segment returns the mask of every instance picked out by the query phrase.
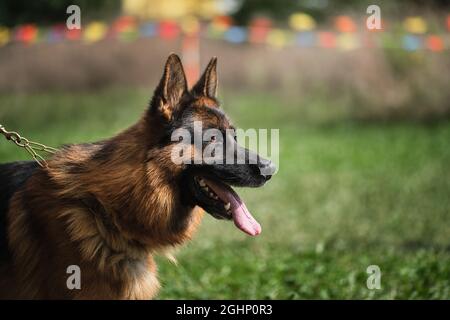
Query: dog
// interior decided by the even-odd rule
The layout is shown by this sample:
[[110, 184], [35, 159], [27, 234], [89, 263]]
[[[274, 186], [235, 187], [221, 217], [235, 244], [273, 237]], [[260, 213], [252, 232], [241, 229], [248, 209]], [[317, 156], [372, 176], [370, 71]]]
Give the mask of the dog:
[[[270, 178], [275, 167], [272, 162], [257, 155], [255, 163], [208, 163], [204, 161], [176, 163], [173, 159], [173, 151], [179, 142], [172, 139], [177, 128], [192, 132], [195, 121], [201, 121], [203, 128], [212, 128], [219, 132], [233, 131], [234, 127], [219, 105], [216, 95], [217, 87], [217, 58], [212, 58], [198, 82], [189, 91], [181, 59], [173, 53], [168, 58], [160, 81], [146, 110], [138, 122], [112, 138], [93, 143], [66, 145], [48, 159], [46, 168], [34, 162], [17, 162], [0, 165], [0, 255], [0, 297], [4, 299], [150, 299], [156, 296], [160, 288], [154, 256], [168, 248], [180, 245], [191, 239], [206, 211], [217, 219], [233, 220], [238, 228], [250, 235], [258, 235], [262, 228], [251, 215], [237, 194], [230, 186], [249, 187], [260, 187]], [[207, 142], [202, 140], [200, 149], [192, 143], [184, 143], [186, 158], [193, 157], [210, 145], [218, 142], [213, 135]], [[251, 151], [242, 147], [233, 138], [221, 143], [225, 150], [234, 149], [232, 156], [236, 159], [238, 154], [252, 155]], [[71, 270], [79, 271], [79, 286], [70, 287]]]

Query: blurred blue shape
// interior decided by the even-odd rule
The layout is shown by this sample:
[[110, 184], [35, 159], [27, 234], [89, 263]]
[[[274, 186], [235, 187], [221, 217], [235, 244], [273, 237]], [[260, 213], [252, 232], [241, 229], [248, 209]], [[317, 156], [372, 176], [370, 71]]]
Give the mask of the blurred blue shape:
[[241, 43], [245, 41], [246, 41], [247, 36], [247, 32], [245, 28], [236, 26], [233, 26], [226, 31], [224, 35], [225, 40], [226, 40], [233, 43]]
[[152, 37], [156, 36], [157, 32], [157, 27], [155, 23], [145, 23], [147, 24], [142, 25], [140, 29], [140, 32], [141, 36], [146, 37]]
[[297, 44], [302, 47], [313, 47], [316, 41], [316, 36], [314, 32], [307, 31], [305, 32], [300, 32], [296, 34], [295, 40], [296, 44]]
[[405, 35], [402, 40], [403, 48], [408, 51], [414, 51], [418, 50], [421, 46], [421, 38], [415, 35]]
[[57, 28], [51, 28], [47, 30], [46, 35], [46, 40], [50, 43], [54, 43], [59, 42], [64, 40], [64, 33], [61, 29]]

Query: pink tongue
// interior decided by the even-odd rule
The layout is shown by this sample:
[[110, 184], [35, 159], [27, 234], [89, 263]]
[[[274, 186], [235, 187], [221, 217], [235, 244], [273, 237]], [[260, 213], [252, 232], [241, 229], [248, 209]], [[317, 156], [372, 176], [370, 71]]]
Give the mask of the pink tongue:
[[226, 203], [229, 202], [231, 205], [231, 210], [233, 219], [235, 224], [239, 229], [248, 234], [252, 236], [260, 235], [261, 231], [261, 227], [259, 223], [255, 220], [248, 210], [244, 203], [233, 189], [225, 185], [219, 184], [209, 180], [207, 180], [207, 184], [217, 195], [220, 199]]

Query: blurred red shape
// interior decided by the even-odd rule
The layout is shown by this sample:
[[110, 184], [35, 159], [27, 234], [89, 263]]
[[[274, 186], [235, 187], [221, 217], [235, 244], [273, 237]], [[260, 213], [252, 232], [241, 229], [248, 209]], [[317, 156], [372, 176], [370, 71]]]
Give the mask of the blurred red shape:
[[158, 28], [158, 34], [161, 38], [169, 40], [172, 39], [176, 38], [179, 34], [180, 33], [180, 29], [178, 25], [175, 21], [171, 21], [167, 20], [168, 21], [163, 21], [159, 23]]
[[259, 17], [261, 18], [256, 18], [251, 21], [249, 28], [249, 41], [252, 43], [264, 43], [266, 40], [268, 34], [272, 26], [272, 22], [270, 19], [263, 17]]
[[214, 25], [216, 27], [222, 30], [226, 30], [230, 27], [232, 26], [233, 22], [232, 18], [229, 16], [224, 15], [215, 16], [212, 22]]
[[136, 18], [132, 16], [121, 16], [114, 21], [113, 26], [113, 31], [118, 33], [131, 31], [136, 29], [137, 23]]
[[339, 16], [335, 18], [335, 26], [338, 31], [343, 32], [355, 32], [356, 30], [356, 25], [352, 19], [348, 16]]
[[447, 28], [449, 32], [450, 30], [450, 15], [448, 15], [447, 18]]
[[81, 37], [81, 29], [66, 29], [65, 34], [66, 39], [71, 40], [79, 40]]
[[15, 38], [16, 40], [22, 42], [26, 43], [30, 43], [36, 40], [38, 34], [38, 30], [36, 26], [32, 24], [27, 24], [25, 25], [20, 26], [16, 29]]
[[330, 32], [319, 32], [319, 42], [321, 47], [328, 48], [335, 48], [336, 46], [336, 37], [334, 33]]
[[436, 35], [429, 35], [426, 40], [426, 47], [432, 51], [439, 52], [444, 50], [444, 43], [442, 38]]

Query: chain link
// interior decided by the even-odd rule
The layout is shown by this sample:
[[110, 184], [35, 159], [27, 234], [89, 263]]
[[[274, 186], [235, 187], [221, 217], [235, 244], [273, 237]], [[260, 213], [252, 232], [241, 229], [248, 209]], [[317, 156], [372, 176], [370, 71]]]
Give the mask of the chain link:
[[32, 157], [41, 167], [48, 167], [46, 160], [37, 152], [45, 152], [53, 154], [58, 151], [57, 149], [47, 146], [43, 144], [28, 140], [28, 139], [21, 136], [17, 132], [11, 131], [7, 131], [4, 126], [0, 124], [0, 134], [4, 135], [7, 140], [11, 141], [20, 147], [25, 149]]

